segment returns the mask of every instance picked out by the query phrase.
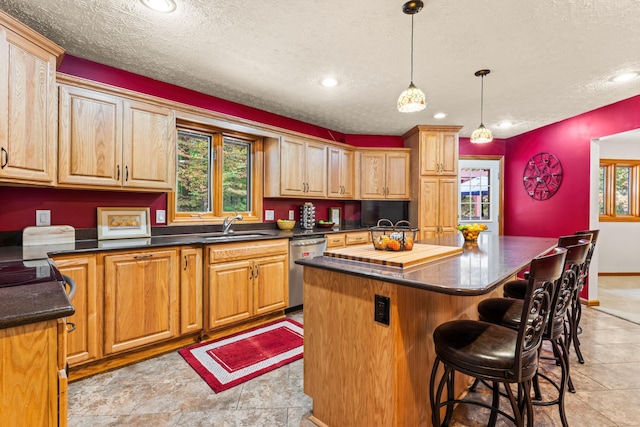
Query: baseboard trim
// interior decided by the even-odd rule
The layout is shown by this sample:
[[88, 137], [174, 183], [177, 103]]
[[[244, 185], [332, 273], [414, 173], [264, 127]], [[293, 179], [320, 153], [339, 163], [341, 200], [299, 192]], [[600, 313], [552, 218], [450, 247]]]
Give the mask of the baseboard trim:
[[640, 272], [600, 272], [599, 271], [598, 276], [640, 276]]

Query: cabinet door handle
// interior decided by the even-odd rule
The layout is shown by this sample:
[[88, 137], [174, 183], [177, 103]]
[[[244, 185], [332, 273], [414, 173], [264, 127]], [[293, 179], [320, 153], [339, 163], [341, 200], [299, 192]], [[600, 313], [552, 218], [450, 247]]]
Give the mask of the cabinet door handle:
[[76, 330], [76, 324], [72, 322], [68, 322], [66, 323], [67, 329], [67, 333], [70, 333]]
[[259, 270], [257, 266], [254, 267], [255, 272], [254, 277], [257, 279], [259, 276]]
[[120, 165], [117, 165], [117, 179], [115, 180], [119, 181], [120, 179]]
[[250, 272], [249, 279], [252, 280], [254, 276], [253, 275], [254, 269], [252, 268], [251, 267]]
[[153, 254], [146, 254], [144, 255], [138, 255], [134, 256], [134, 259], [144, 259], [153, 257]]
[[188, 259], [186, 255], [184, 257], [184, 270], [186, 271], [188, 267]]
[[8, 152], [3, 146], [1, 149], [2, 153], [4, 156], [4, 161], [1, 166], [2, 170], [3, 169], [8, 165]]
[[129, 174], [128, 170], [128, 166], [125, 166], [125, 181], [128, 182], [128, 178]]

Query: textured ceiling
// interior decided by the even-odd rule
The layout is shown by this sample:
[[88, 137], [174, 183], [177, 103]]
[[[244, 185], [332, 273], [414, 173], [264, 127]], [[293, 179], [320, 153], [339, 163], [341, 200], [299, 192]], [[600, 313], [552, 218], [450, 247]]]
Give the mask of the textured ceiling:
[[[464, 125], [460, 135], [468, 136], [480, 123], [480, 80], [473, 72], [486, 67], [492, 71], [484, 80], [484, 123], [499, 138], [510, 137], [627, 98], [640, 94], [640, 78], [626, 83], [612, 83], [608, 79], [621, 71], [640, 71], [640, 0], [426, 0], [424, 10], [415, 16], [415, 44], [414, 83], [426, 93], [428, 105], [422, 112], [406, 114], [396, 111], [397, 96], [409, 85], [411, 18], [400, 11], [404, 1], [378, 0], [359, 1], [329, 0], [309, 2], [294, 0], [262, 0], [250, 2], [211, 0], [176, 0], [178, 10], [168, 15], [149, 10], [138, 0], [0, 0], [0, 8], [64, 47], [72, 55], [108, 65], [344, 133], [401, 135], [416, 124]], [[327, 74], [338, 78], [339, 86], [329, 89], [318, 84]], [[435, 120], [432, 114], [443, 111], [449, 115], [444, 120]], [[515, 124], [507, 130], [497, 126], [503, 119]]]

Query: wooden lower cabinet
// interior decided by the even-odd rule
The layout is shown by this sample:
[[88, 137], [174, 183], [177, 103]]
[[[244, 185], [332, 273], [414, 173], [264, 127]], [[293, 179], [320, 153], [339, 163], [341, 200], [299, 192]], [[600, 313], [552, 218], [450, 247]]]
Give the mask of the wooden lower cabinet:
[[70, 277], [74, 280], [77, 286], [75, 295], [72, 301], [76, 313], [66, 319], [72, 332], [68, 334], [67, 343], [67, 361], [70, 367], [99, 359], [102, 355], [102, 329], [99, 325], [102, 317], [102, 294], [98, 288], [99, 281], [97, 274], [96, 255], [85, 255], [54, 257], [54, 261], [61, 273]]
[[203, 325], [203, 269], [202, 248], [196, 247], [184, 247], [180, 249], [180, 311], [181, 325], [180, 330], [182, 334], [200, 331]]
[[142, 252], [110, 254], [104, 256], [104, 354], [109, 355], [177, 337], [180, 333], [179, 276], [178, 250], [173, 249], [151, 250]]
[[208, 260], [205, 293], [205, 330], [208, 331], [279, 310], [283, 310], [288, 305], [288, 239], [281, 239], [262, 242], [252, 242], [251, 246], [246, 243], [233, 243], [207, 246]]
[[66, 326], [64, 319], [55, 319], [0, 330], [0, 426], [22, 427], [41, 426], [67, 426], [67, 379], [64, 367], [64, 359]]

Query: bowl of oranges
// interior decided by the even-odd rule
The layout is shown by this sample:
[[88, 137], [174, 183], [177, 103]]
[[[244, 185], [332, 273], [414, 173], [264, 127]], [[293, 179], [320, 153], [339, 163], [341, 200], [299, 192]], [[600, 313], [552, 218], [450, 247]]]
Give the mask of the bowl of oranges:
[[461, 232], [466, 242], [477, 242], [480, 233], [488, 229], [485, 224], [477, 224], [475, 223], [473, 224], [458, 225], [457, 229]]
[[380, 219], [376, 226], [370, 228], [373, 245], [376, 250], [397, 251], [408, 251], [413, 249], [417, 228], [411, 228], [410, 222], [403, 220], [393, 224], [389, 219]]

